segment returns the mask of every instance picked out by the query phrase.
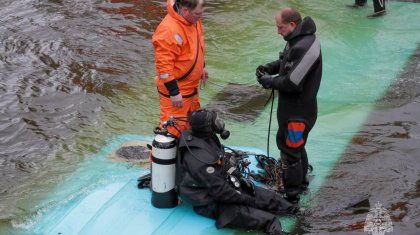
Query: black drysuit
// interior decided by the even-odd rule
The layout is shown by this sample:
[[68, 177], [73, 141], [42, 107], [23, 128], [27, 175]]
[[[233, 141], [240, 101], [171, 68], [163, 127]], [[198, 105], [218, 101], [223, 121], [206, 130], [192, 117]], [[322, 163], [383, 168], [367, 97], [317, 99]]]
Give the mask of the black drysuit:
[[322, 75], [322, 60], [320, 44], [315, 34], [316, 30], [315, 22], [309, 17], [305, 17], [296, 27], [294, 31], [284, 38], [287, 42], [285, 47], [278, 60], [265, 65], [265, 72], [271, 75], [279, 74], [273, 80], [271, 87], [278, 91], [278, 97], [277, 118], [279, 127], [276, 141], [281, 153], [281, 158], [284, 168], [283, 177], [286, 193], [289, 198], [297, 198], [302, 186], [307, 185], [306, 178], [308, 166], [308, 160], [305, 146], [308, 135], [315, 123], [317, 118], [317, 97]]
[[182, 200], [189, 203], [193, 206], [195, 212], [209, 218], [216, 219], [216, 228], [223, 228], [223, 227], [244, 229], [249, 230], [260, 230], [272, 234], [283, 234], [280, 223], [276, 215], [284, 214], [292, 210], [293, 206], [279, 195], [272, 191], [259, 187], [255, 187], [255, 195], [245, 189], [243, 185], [236, 187], [227, 180], [228, 174], [239, 176], [232, 172], [232, 167], [228, 162], [224, 160], [224, 149], [215, 135], [207, 138], [199, 138], [191, 135], [190, 130], [183, 132], [180, 138], [177, 167], [177, 171], [176, 184], [178, 192]]

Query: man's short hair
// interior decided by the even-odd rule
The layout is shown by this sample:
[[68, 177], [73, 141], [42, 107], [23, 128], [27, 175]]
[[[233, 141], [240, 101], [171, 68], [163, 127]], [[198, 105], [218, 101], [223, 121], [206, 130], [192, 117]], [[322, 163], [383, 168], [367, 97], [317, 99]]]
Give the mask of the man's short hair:
[[296, 9], [292, 8], [285, 8], [281, 13], [281, 18], [283, 22], [288, 23], [292, 22], [296, 23], [296, 24], [301, 22], [302, 18], [300, 14]]
[[200, 0], [178, 0], [176, 1], [180, 4], [179, 5], [187, 8], [191, 10], [196, 8]]

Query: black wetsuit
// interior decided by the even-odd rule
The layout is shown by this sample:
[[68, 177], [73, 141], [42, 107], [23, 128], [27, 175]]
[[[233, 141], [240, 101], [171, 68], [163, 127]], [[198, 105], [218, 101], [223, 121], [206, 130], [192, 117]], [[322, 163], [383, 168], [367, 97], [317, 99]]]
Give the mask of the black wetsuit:
[[284, 38], [287, 42], [285, 47], [278, 60], [265, 65], [267, 72], [272, 75], [279, 74], [274, 78], [272, 88], [277, 90], [279, 95], [278, 100], [277, 117], [279, 129], [278, 128], [276, 143], [281, 152], [281, 157], [284, 168], [285, 166], [283, 177], [287, 196], [292, 199], [297, 198], [303, 185], [307, 185], [306, 177], [308, 166], [308, 160], [305, 146], [308, 135], [315, 123], [317, 118], [317, 97], [322, 75], [322, 60], [320, 44], [315, 35], [316, 29], [315, 22], [309, 17], [305, 17], [297, 26], [293, 32]]
[[223, 228], [223, 227], [244, 229], [249, 230], [260, 230], [272, 234], [283, 234], [279, 220], [275, 215], [286, 213], [294, 207], [279, 195], [272, 191], [259, 187], [255, 187], [255, 195], [253, 195], [242, 186], [236, 187], [227, 180], [233, 167], [226, 161], [222, 160], [224, 157], [224, 149], [215, 135], [208, 138], [199, 138], [192, 136], [189, 130], [182, 133], [180, 138], [176, 181], [177, 189], [182, 200], [189, 203], [193, 206], [195, 212], [209, 218], [216, 219], [216, 228]]

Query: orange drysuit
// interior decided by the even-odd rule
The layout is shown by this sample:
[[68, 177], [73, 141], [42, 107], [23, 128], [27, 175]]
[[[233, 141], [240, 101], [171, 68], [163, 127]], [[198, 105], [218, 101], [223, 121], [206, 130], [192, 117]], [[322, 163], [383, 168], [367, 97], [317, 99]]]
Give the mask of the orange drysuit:
[[[156, 78], [155, 77], [160, 100], [160, 126], [172, 116], [176, 118], [179, 117], [187, 117], [192, 111], [200, 108], [199, 97], [198, 91], [200, 79], [203, 73], [204, 65], [204, 54], [205, 50], [204, 35], [201, 19], [196, 24], [191, 24], [175, 11], [174, 6], [175, 0], [167, 0], [167, 7], [168, 13], [156, 29], [152, 38], [152, 42], [155, 50]], [[182, 107], [173, 107], [170, 97], [180, 94], [182, 95], [183, 99]], [[188, 122], [177, 122], [176, 129], [183, 130], [189, 127]], [[168, 131], [175, 136], [179, 136], [180, 132], [169, 126]]]

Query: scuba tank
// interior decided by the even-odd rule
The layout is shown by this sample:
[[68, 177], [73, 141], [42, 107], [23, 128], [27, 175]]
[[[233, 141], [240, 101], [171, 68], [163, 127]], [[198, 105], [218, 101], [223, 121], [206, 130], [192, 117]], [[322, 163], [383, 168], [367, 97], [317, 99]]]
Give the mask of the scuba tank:
[[[162, 126], [162, 128], [155, 128], [154, 132], [156, 135], [152, 143], [151, 176], [151, 183], [152, 195], [151, 202], [154, 207], [161, 208], [170, 208], [175, 207], [178, 203], [178, 195], [175, 189], [177, 152], [178, 150], [178, 142], [176, 137], [170, 134], [167, 130], [167, 126], [175, 126], [177, 121], [189, 121], [182, 118], [175, 118], [171, 116]], [[205, 120], [200, 120], [200, 122], [204, 122], [205, 126], [199, 126], [199, 132], [204, 132], [203, 133], [209, 129], [211, 134], [212, 132], [219, 134], [223, 140], [229, 137], [230, 132], [225, 129], [225, 124], [218, 116], [216, 112], [204, 110], [196, 110], [190, 115], [193, 116], [198, 113], [202, 113], [205, 114]], [[190, 123], [192, 126], [192, 131], [194, 131], [194, 123]]]
[[152, 197], [151, 202], [154, 207], [161, 208], [174, 208], [178, 203], [178, 198], [175, 189], [176, 158], [177, 152], [177, 139], [168, 134], [164, 125], [162, 129], [156, 128], [155, 133], [156, 135], [152, 143], [152, 148], [151, 181]]

